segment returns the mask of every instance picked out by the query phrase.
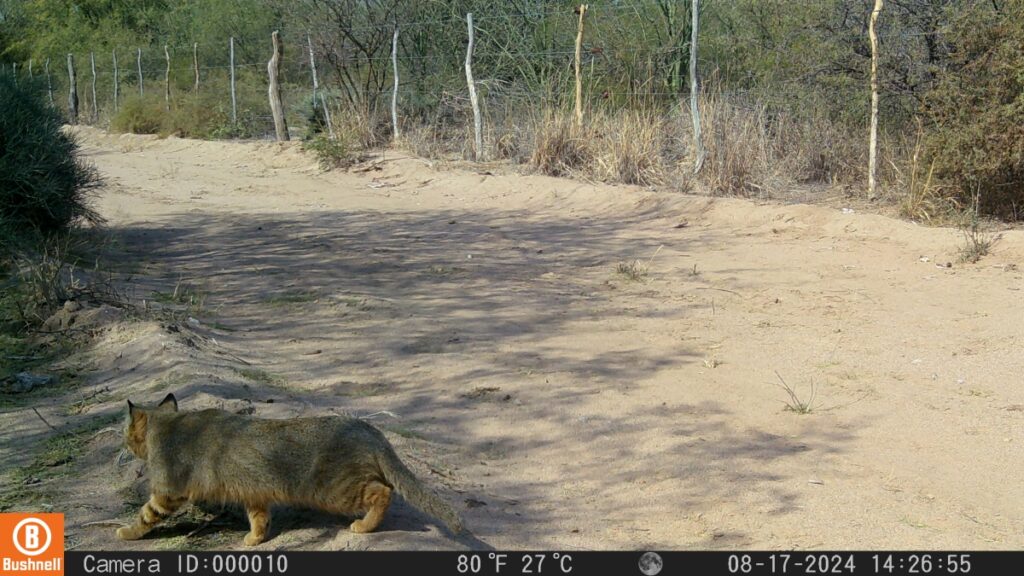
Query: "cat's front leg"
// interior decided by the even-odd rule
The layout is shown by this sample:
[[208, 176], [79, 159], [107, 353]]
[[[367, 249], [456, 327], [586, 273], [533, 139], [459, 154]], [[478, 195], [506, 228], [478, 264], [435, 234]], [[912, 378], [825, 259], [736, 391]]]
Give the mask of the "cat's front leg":
[[244, 544], [248, 546], [254, 546], [261, 543], [265, 540], [269, 530], [270, 518], [270, 512], [269, 507], [262, 505], [246, 505], [247, 514], [250, 522], [250, 531], [244, 538]]
[[188, 499], [157, 494], [152, 494], [150, 498], [141, 509], [133, 525], [117, 528], [116, 535], [123, 540], [135, 540], [140, 538], [150, 531], [157, 524], [182, 506]]

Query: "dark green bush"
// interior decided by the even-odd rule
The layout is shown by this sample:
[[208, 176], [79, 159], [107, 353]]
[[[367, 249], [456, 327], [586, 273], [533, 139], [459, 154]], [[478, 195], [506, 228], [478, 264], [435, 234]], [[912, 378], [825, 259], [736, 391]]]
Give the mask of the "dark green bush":
[[78, 158], [79, 147], [73, 135], [63, 131], [61, 115], [46, 103], [46, 94], [42, 87], [23, 78], [16, 84], [10, 75], [0, 75], [0, 258], [5, 260], [10, 251], [67, 230], [74, 222], [82, 220], [98, 221], [98, 216], [88, 206], [88, 193], [100, 182], [94, 167]]
[[961, 206], [969, 205], [976, 194], [980, 212], [1016, 220], [1024, 217], [1024, 0], [1008, 0], [994, 13], [965, 14], [952, 29], [951, 36], [955, 44], [950, 65], [941, 72], [936, 87], [927, 94], [924, 110], [931, 123], [925, 141], [928, 152], [935, 162], [935, 173], [955, 195]]

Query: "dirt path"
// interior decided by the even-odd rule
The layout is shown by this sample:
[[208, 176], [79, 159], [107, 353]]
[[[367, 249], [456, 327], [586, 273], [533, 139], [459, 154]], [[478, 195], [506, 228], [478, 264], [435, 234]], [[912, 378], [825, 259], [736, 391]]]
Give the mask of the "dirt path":
[[[545, 178], [438, 169], [392, 152], [379, 171], [322, 174], [296, 147], [106, 136], [85, 132], [86, 151], [109, 182], [98, 202], [133, 265], [136, 300], [178, 289], [195, 297], [197, 321], [173, 333], [152, 324], [120, 326], [91, 351], [98, 365], [93, 386], [110, 388], [88, 407], [91, 414], [117, 414], [126, 395], [148, 401], [174, 390], [184, 409], [213, 405], [254, 410], [257, 417], [348, 412], [375, 417], [418, 473], [460, 507], [479, 542], [452, 541], [417, 512], [400, 505], [377, 535], [351, 536], [340, 519], [301, 513], [286, 514], [268, 548], [446, 548], [485, 543], [500, 548], [1019, 548], [1024, 545], [1024, 292], [1024, 233], [1008, 231], [979, 265], [957, 264], [958, 232], [814, 206], [765, 206]], [[114, 516], [128, 518], [124, 503], [138, 481], [125, 469], [110, 483], [117, 434], [93, 440], [65, 491], [70, 537], [88, 548], [193, 546], [201, 528], [208, 546], [237, 547], [245, 527], [240, 521], [195, 518], [141, 543], [115, 543], [111, 527], [82, 524]], [[810, 415], [786, 411], [779, 376], [814, 406]], [[616, 268], [638, 259], [646, 274], [634, 281]], [[36, 418], [21, 411], [4, 419]]]

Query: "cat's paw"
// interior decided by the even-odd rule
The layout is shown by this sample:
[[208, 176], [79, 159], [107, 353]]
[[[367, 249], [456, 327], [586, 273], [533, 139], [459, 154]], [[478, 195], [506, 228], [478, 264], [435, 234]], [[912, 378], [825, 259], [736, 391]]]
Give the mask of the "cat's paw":
[[137, 530], [136, 530], [134, 526], [125, 526], [117, 529], [116, 532], [117, 537], [122, 540], [136, 540], [142, 537], [143, 533]]
[[244, 537], [243, 541], [245, 545], [250, 546], [255, 546], [261, 543], [265, 540], [265, 535], [257, 535], [251, 532]]
[[350, 526], [350, 530], [354, 533], [367, 533], [371, 531], [369, 528], [368, 530], [362, 520], [355, 520]]

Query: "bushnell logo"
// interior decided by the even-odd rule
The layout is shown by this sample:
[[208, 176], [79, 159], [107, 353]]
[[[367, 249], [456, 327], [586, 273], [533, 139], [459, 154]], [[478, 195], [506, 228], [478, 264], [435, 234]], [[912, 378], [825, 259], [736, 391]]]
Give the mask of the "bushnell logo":
[[0, 572], [6, 575], [51, 576], [64, 574], [64, 553], [63, 514], [53, 513], [37, 514], [9, 513], [0, 515]]

